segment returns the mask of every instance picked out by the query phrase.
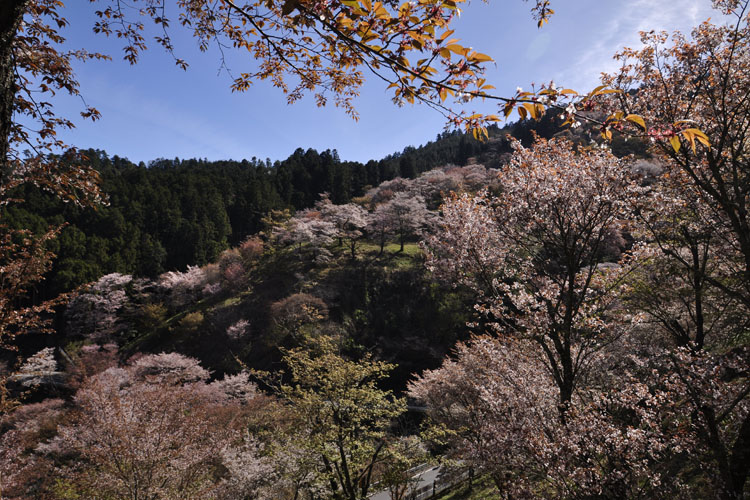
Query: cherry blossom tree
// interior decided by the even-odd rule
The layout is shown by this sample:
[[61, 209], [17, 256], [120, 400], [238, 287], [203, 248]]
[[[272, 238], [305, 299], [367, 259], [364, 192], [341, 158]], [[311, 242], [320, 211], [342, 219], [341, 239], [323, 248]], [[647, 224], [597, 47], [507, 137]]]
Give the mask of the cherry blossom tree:
[[21, 373], [28, 373], [30, 374], [42, 372], [52, 372], [57, 371], [57, 363], [54, 356], [54, 348], [50, 347], [46, 347], [29, 358], [21, 365], [20, 370]]
[[446, 439], [453, 457], [469, 461], [477, 471], [490, 473], [503, 494], [528, 492], [530, 486], [523, 474], [533, 477], [534, 462], [528, 453], [539, 446], [544, 427], [556, 420], [555, 391], [546, 373], [535, 358], [505, 349], [498, 341], [488, 338], [480, 338], [469, 344], [459, 344], [456, 349], [456, 360], [446, 359], [440, 369], [427, 372], [409, 385], [409, 394], [426, 405], [429, 416], [447, 431]]
[[[0, 346], [7, 348], [14, 348], [13, 340], [16, 336], [32, 331], [50, 332], [50, 318], [54, 308], [64, 302], [65, 296], [36, 305], [27, 303], [31, 289], [42, 279], [44, 274], [51, 268], [53, 254], [48, 247], [49, 243], [59, 234], [60, 228], [52, 228], [39, 237], [26, 230], [12, 231], [0, 224], [0, 272], [3, 277], [0, 287]], [[2, 196], [2, 186], [0, 183], [0, 207], [7, 204], [12, 200], [5, 200]]]
[[296, 337], [300, 335], [306, 325], [316, 325], [328, 318], [328, 308], [323, 300], [315, 296], [304, 293], [296, 293], [274, 303], [270, 306], [270, 311], [273, 323], [284, 333]]
[[497, 172], [487, 169], [484, 165], [478, 164], [474, 164], [461, 167], [446, 168], [446, 174], [454, 178], [462, 190], [469, 192], [475, 192], [484, 189], [488, 189], [489, 185], [497, 178]]
[[274, 458], [265, 453], [264, 446], [253, 436], [246, 432], [238, 444], [229, 445], [222, 448], [220, 452], [222, 464], [227, 470], [227, 476], [220, 485], [217, 498], [221, 500], [247, 499], [272, 500], [279, 497], [275, 496], [277, 489], [268, 487], [279, 481], [277, 468], [274, 462]]
[[412, 182], [412, 190], [423, 197], [430, 208], [437, 208], [442, 203], [443, 197], [454, 191], [458, 191], [459, 184], [454, 176], [450, 175], [442, 168], [438, 168], [426, 172], [421, 175]]
[[748, 16], [748, 2], [743, 0], [714, 1], [715, 7], [731, 17], [732, 24], [718, 26], [707, 21], [696, 27], [690, 37], [679, 33], [650, 32], [642, 35], [643, 48], [625, 49], [616, 56], [623, 63], [621, 71], [604, 77], [604, 82], [621, 91], [612, 98], [610, 105], [640, 114], [647, 122], [656, 124], [646, 132], [663, 160], [663, 167], [671, 175], [677, 172], [690, 184], [713, 217], [713, 225], [732, 240], [728, 242], [741, 258], [738, 279], [730, 281], [709, 278], [710, 282], [738, 300], [750, 303], [750, 224], [747, 219], [750, 179], [744, 156], [747, 150], [747, 128], [745, 124], [750, 108], [746, 98], [750, 84], [746, 69], [750, 55], [750, 26]]
[[485, 194], [456, 196], [443, 206], [442, 231], [427, 239], [428, 266], [439, 274], [471, 287], [478, 293], [480, 310], [486, 313], [499, 331], [535, 341], [558, 388], [561, 409], [570, 402], [579, 380], [596, 354], [618, 335], [604, 321], [614, 298], [609, 281], [599, 268], [605, 257], [603, 251], [607, 238], [618, 230], [628, 211], [631, 181], [628, 166], [607, 152], [596, 150], [574, 151], [570, 143], [560, 140], [540, 140], [528, 150], [515, 142], [513, 159], [500, 175], [503, 194], [495, 198]]
[[[196, 360], [173, 353], [143, 356], [125, 368], [110, 368], [86, 380], [74, 398], [77, 408], [72, 423], [59, 428], [58, 436], [39, 449], [53, 456], [70, 455], [77, 457], [65, 469], [66, 485], [84, 496], [105, 495], [115, 498], [216, 498], [222, 488], [245, 491], [263, 482], [269, 466], [260, 456], [252, 439], [241, 437], [242, 406], [256, 397], [257, 390], [246, 374], [230, 376], [219, 382], [207, 384], [208, 373]], [[223, 473], [220, 465], [225, 459], [227, 472]], [[247, 469], [241, 471], [237, 463], [248, 465]], [[225, 477], [219, 489], [217, 478]]]
[[297, 213], [282, 227], [276, 229], [275, 234], [277, 239], [286, 244], [296, 245], [298, 253], [302, 254], [303, 248], [306, 244], [314, 261], [324, 262], [330, 259], [332, 254], [326, 247], [331, 244], [336, 234], [336, 226], [333, 222], [324, 218], [318, 210], [304, 210]]
[[405, 179], [401, 177], [396, 177], [396, 178], [389, 180], [383, 182], [366, 193], [366, 196], [375, 204], [379, 204], [385, 202], [390, 201], [396, 193], [410, 191], [413, 186], [413, 181], [409, 179]]
[[748, 344], [743, 336], [750, 317], [750, 228], [747, 217], [750, 172], [746, 161], [750, 40], [750, 21], [747, 1], [714, 1], [714, 6], [729, 17], [730, 24], [717, 25], [707, 21], [694, 28], [690, 36], [652, 32], [642, 34], [643, 48], [623, 50], [617, 57], [624, 63], [620, 71], [605, 77], [604, 83], [622, 91], [614, 95], [609, 105], [641, 115], [648, 123], [659, 124], [645, 130], [662, 165], [663, 174], [655, 180], [649, 203], [641, 212], [647, 238], [654, 246], [645, 250], [645, 265], [634, 276], [632, 306], [646, 316], [669, 347], [663, 355], [667, 359], [659, 369], [663, 377], [675, 380], [671, 402], [693, 425], [689, 429], [702, 455], [702, 468], [713, 468], [711, 479], [717, 491], [727, 498], [741, 498], [746, 490], [747, 471], [750, 467], [750, 420], [746, 409], [750, 385], [748, 378], [733, 368], [744, 355]]
[[643, 236], [651, 243], [642, 245], [632, 254], [623, 297], [632, 314], [642, 316], [640, 328], [647, 331], [652, 343], [661, 347], [642, 356], [650, 362], [652, 372], [645, 372], [645, 380], [655, 373], [650, 387], [669, 389], [663, 404], [664, 410], [672, 413], [672, 419], [692, 423], [682, 431], [692, 442], [696, 462], [707, 472], [717, 491], [729, 498], [740, 498], [747, 479], [748, 433], [748, 396], [750, 383], [739, 366], [748, 363], [746, 343], [742, 339], [750, 320], [746, 305], [735, 293], [728, 294], [726, 287], [714, 286], [715, 282], [730, 283], [742, 272], [742, 257], [731, 242], [736, 241], [723, 225], [716, 220], [716, 215], [683, 172], [672, 171], [670, 176], [657, 177], [649, 189], [649, 196], [641, 198], [638, 212]]
[[[218, 266], [221, 277], [221, 284], [225, 289], [234, 291], [239, 290], [247, 284], [247, 278], [248, 272], [245, 267], [244, 263], [245, 259], [238, 247], [223, 251], [218, 262]], [[206, 281], [209, 281], [208, 276], [206, 276]]]
[[379, 204], [370, 215], [368, 219], [367, 233], [371, 238], [375, 238], [379, 245], [380, 249], [379, 253], [382, 255], [386, 244], [389, 238], [394, 232], [393, 222], [389, 212], [389, 208], [387, 203]]
[[386, 202], [382, 215], [388, 218], [395, 234], [399, 234], [400, 251], [404, 251], [404, 246], [405, 238], [412, 235], [418, 234], [429, 224], [431, 213], [427, 210], [424, 199], [421, 195], [414, 195], [403, 192], [397, 192], [390, 201]]
[[743, 301], [714, 285], [715, 282], [729, 282], [737, 276], [742, 260], [731, 243], [734, 238], [715, 220], [715, 215], [684, 173], [674, 172], [670, 175], [656, 177], [634, 204], [638, 215], [634, 229], [635, 234], [648, 244], [640, 245], [632, 255], [626, 300], [634, 311], [645, 314], [650, 323], [676, 346], [692, 345], [696, 349], [707, 347], [711, 349], [732, 344], [747, 326], [750, 317]]
[[[49, 97], [59, 92], [78, 96], [78, 84], [72, 69], [72, 61], [96, 58], [101, 55], [82, 51], [61, 52], [58, 47], [64, 40], [57, 31], [67, 23], [58, 13], [61, 2], [51, 1], [14, 0], [0, 5], [0, 206], [5, 207], [23, 200], [18, 191], [24, 187], [35, 186], [51, 193], [60, 200], [83, 206], [91, 206], [104, 201], [98, 186], [98, 174], [91, 168], [82, 165], [82, 154], [66, 145], [57, 136], [57, 130], [72, 127], [71, 121], [54, 113]], [[59, 235], [62, 226], [51, 227], [37, 235], [26, 229], [17, 230], [0, 223], [0, 273], [4, 277], [0, 282], [0, 346], [13, 349], [16, 335], [31, 331], [50, 332], [50, 318], [55, 308], [65, 302], [68, 297], [62, 296], [39, 304], [29, 299], [29, 293], [50, 268], [53, 257], [50, 244]], [[81, 115], [96, 120], [99, 112], [87, 106]]]
[[431, 419], [439, 426], [433, 435], [442, 436], [454, 457], [467, 461], [476, 470], [490, 474], [504, 498], [679, 498], [681, 484], [669, 474], [669, 458], [689, 443], [683, 439], [673, 439], [664, 430], [664, 391], [650, 392], [647, 385], [626, 374], [620, 374], [628, 380], [622, 389], [582, 390], [586, 395], [573, 401], [562, 424], [559, 418], [557, 384], [546, 369], [533, 342], [479, 337], [457, 347], [455, 359], [446, 360], [441, 368], [426, 372], [409, 386], [410, 395], [425, 403]]
[[128, 301], [127, 287], [133, 282], [132, 276], [113, 273], [102, 277], [73, 299], [66, 307], [67, 331], [69, 335], [81, 335], [95, 341], [100, 341], [108, 339], [117, 334], [123, 325], [119, 314]]
[[234, 341], [239, 341], [243, 339], [248, 336], [251, 330], [249, 321], [245, 319], [242, 319], [237, 321], [228, 327], [226, 333], [228, 337]]
[[207, 283], [207, 278], [205, 270], [198, 266], [188, 266], [187, 270], [183, 272], [177, 271], [171, 271], [163, 274], [159, 277], [158, 284], [168, 298], [169, 302], [174, 308], [178, 308], [197, 300]]
[[7, 414], [0, 415], [0, 488], [0, 496], [5, 499], [43, 498], [45, 493], [54, 484], [55, 471], [53, 462], [45, 459], [44, 454], [37, 450], [38, 444], [49, 438], [50, 434], [54, 434], [59, 424], [65, 421], [66, 410], [64, 401], [60, 399], [47, 399], [38, 403], [28, 403]]
[[341, 245], [346, 239], [350, 250], [351, 259], [356, 261], [356, 249], [357, 245], [364, 235], [364, 231], [367, 225], [368, 219], [368, 213], [364, 208], [358, 205], [351, 203], [340, 205], [336, 205], [331, 202], [326, 194], [320, 201], [316, 203], [316, 209], [320, 211], [323, 217], [334, 223], [337, 229], [337, 236]]

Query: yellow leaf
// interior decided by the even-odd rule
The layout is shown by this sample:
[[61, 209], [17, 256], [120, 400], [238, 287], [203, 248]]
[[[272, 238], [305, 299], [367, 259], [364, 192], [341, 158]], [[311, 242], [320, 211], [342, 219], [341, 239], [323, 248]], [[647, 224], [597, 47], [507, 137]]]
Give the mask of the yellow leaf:
[[443, 42], [446, 38], [454, 33], [454, 30], [447, 30], [449, 31], [445, 31], [439, 38], [437, 42], [439, 43]]
[[485, 54], [479, 53], [474, 53], [471, 57], [471, 59], [478, 62], [482, 62], [493, 61], [493, 59], [489, 56]]
[[584, 99], [584, 101], [589, 99], [594, 96], [606, 94], [620, 93], [623, 91], [616, 89], [607, 89], [605, 85], [600, 85], [590, 92]]
[[669, 139], [669, 140], [672, 147], [675, 152], [675, 153], [679, 152], [681, 145], [679, 138], [676, 134]]
[[[526, 103], [522, 103], [522, 107], [526, 109], [531, 117], [536, 120], [540, 119], [543, 112], [543, 107], [538, 104]], [[541, 108], [541, 114], [540, 111], [540, 106]]]
[[607, 86], [603, 85], [600, 85], [593, 90], [587, 95], [586, 99], [588, 99], [593, 96], [598, 95], [599, 92]]
[[545, 108], [543, 104], [537, 103], [535, 106], [537, 110], [537, 114], [538, 118], [536, 119], [541, 119], [545, 112]]
[[683, 133], [689, 131], [692, 136], [708, 148], [710, 148], [710, 144], [708, 136], [700, 130], [696, 128], [690, 128], [683, 131]]
[[625, 117], [626, 120], [637, 124], [644, 130], [646, 130], [646, 126], [645, 121], [641, 116], [634, 114], [630, 114]]
[[696, 129], [686, 129], [680, 132], [682, 133], [682, 134], [690, 143], [694, 154], [696, 151], [695, 140], [695, 136], [693, 132], [692, 131]]
[[464, 55], [466, 49], [462, 46], [457, 44], [452, 44], [446, 46], [447, 49], [459, 55]]
[[377, 18], [383, 20], [387, 21], [390, 20], [390, 16], [387, 10], [381, 5], [376, 9], [375, 13]]
[[484, 127], [480, 127], [479, 129], [481, 134], [479, 139], [482, 143], [483, 142], [488, 139], [488, 133], [486, 128]]
[[371, 0], [360, 0], [360, 4], [361, 4], [365, 11], [369, 12], [373, 9], [372, 8]]

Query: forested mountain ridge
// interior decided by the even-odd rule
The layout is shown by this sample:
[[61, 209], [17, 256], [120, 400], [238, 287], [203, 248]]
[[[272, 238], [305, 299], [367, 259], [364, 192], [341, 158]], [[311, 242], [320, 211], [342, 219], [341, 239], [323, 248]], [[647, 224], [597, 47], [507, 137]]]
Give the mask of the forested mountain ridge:
[[85, 155], [100, 174], [102, 189], [109, 197], [109, 204], [94, 209], [65, 204], [29, 185], [20, 196], [26, 202], [6, 209], [4, 218], [7, 224], [40, 232], [50, 225], [67, 221], [67, 226], [55, 243], [57, 258], [47, 278], [44, 294], [49, 297], [96, 279], [105, 273], [120, 272], [153, 277], [167, 270], [183, 270], [189, 265], [203, 265], [217, 258], [221, 251], [262, 229], [261, 219], [272, 210], [285, 209], [295, 210], [312, 206], [321, 192], [329, 192], [334, 202], [344, 203], [386, 180], [405, 174], [411, 177], [436, 165], [454, 162], [476, 145], [473, 140], [461, 134], [446, 134], [441, 140], [419, 149], [409, 148], [403, 153], [365, 164], [341, 161], [335, 151], [296, 150], [288, 159], [273, 164], [253, 159], [249, 161], [155, 160], [146, 165], [137, 165], [117, 156], [110, 157], [102, 151], [88, 150]]
[[[169, 270], [184, 270], [190, 265], [204, 265], [218, 258], [221, 251], [238, 244], [246, 237], [263, 229], [262, 220], [271, 210], [310, 208], [325, 191], [334, 203], [347, 203], [382, 182], [399, 177], [412, 179], [422, 173], [442, 165], [464, 165], [471, 160], [493, 168], [499, 166], [510, 151], [506, 137], [509, 133], [529, 145], [534, 135], [550, 137], [563, 131], [558, 115], [550, 112], [539, 121], [529, 120], [512, 124], [504, 128], [489, 128], [490, 140], [480, 143], [467, 134], [450, 132], [439, 134], [435, 141], [419, 147], [408, 147], [399, 153], [365, 163], [341, 161], [335, 150], [318, 151], [298, 149], [285, 160], [273, 162], [269, 160], [211, 161], [196, 159], [160, 159], [138, 165], [116, 155], [110, 157], [104, 151], [90, 150], [85, 152], [88, 162], [100, 173], [102, 190], [109, 196], [109, 204], [92, 209], [67, 204], [31, 186], [25, 186], [19, 196], [26, 202], [4, 208], [3, 220], [11, 227], [29, 229], [37, 233], [65, 221], [67, 225], [53, 245], [57, 257], [43, 287], [38, 290], [40, 298], [50, 298], [112, 272], [154, 277]], [[617, 141], [612, 145], [616, 154], [643, 153], [642, 145]], [[579, 138], [596, 136], [590, 128]]]

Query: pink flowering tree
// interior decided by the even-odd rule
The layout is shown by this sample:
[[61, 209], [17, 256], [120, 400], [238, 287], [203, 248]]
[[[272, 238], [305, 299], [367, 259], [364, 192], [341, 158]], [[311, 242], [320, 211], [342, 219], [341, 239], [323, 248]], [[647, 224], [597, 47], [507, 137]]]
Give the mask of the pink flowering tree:
[[[57, 437], [40, 447], [40, 451], [54, 457], [76, 457], [64, 469], [63, 482], [67, 488], [85, 497], [104, 496], [116, 498], [218, 498], [220, 491], [246, 491], [263, 483], [269, 467], [259, 456], [250, 456], [259, 450], [250, 438], [244, 439], [241, 428], [243, 407], [257, 396], [256, 388], [246, 374], [239, 374], [211, 384], [207, 383], [208, 373], [196, 360], [173, 353], [144, 356], [123, 368], [110, 368], [87, 379], [75, 396], [76, 409], [71, 423], [60, 428]], [[247, 465], [248, 469], [240, 470], [239, 463]]]
[[420, 195], [416, 195], [405, 192], [397, 192], [390, 201], [386, 202], [383, 209], [382, 215], [386, 217], [393, 232], [399, 236], [400, 251], [404, 250], [405, 237], [420, 234], [429, 225], [431, 218], [431, 213], [426, 207], [424, 198]]
[[368, 236], [376, 240], [380, 248], [380, 254], [383, 254], [385, 245], [394, 232], [393, 220], [389, 212], [389, 207], [387, 203], [383, 203], [375, 207], [373, 212], [369, 214], [367, 229]]
[[427, 240], [428, 266], [439, 275], [471, 287], [478, 293], [480, 310], [486, 313], [498, 331], [534, 342], [558, 388], [561, 410], [570, 403], [579, 381], [599, 351], [617, 337], [617, 330], [606, 325], [606, 317], [614, 299], [610, 277], [601, 272], [605, 244], [627, 216], [631, 182], [629, 170], [625, 164], [605, 151], [593, 150], [574, 151], [570, 143], [558, 140], [539, 140], [530, 150], [514, 143], [515, 152], [510, 163], [499, 176], [503, 191], [500, 197], [491, 197], [485, 194], [456, 196], [443, 206], [442, 231]]
[[318, 210], [304, 210], [299, 212], [284, 225], [275, 231], [276, 238], [283, 243], [296, 246], [298, 253], [302, 256], [303, 249], [307, 249], [314, 260], [321, 262], [329, 260], [332, 254], [327, 247], [332, 243], [336, 233], [336, 226], [334, 222], [325, 218]]
[[197, 266], [188, 266], [187, 270], [183, 272], [177, 271], [171, 271], [163, 274], [159, 277], [158, 284], [162, 291], [166, 294], [169, 304], [175, 308], [180, 308], [198, 299], [207, 283], [206, 273], [205, 270]]
[[[737, 238], [716, 219], [716, 214], [706, 203], [684, 173], [672, 171], [671, 175], [658, 176], [651, 185], [642, 189], [644, 193], [635, 204], [637, 217], [634, 233], [645, 242], [632, 253], [626, 295], [629, 306], [635, 313], [639, 313], [670, 345], [715, 349], [720, 346], [730, 344], [748, 327], [750, 319], [749, 310], [739, 295], [737, 285], [729, 285], [742, 274], [743, 260], [737, 249]], [[727, 286], [732, 286], [733, 293], [726, 293]]]
[[318, 297], [304, 293], [296, 293], [271, 304], [270, 309], [270, 314], [272, 318], [272, 322], [277, 330], [285, 335], [290, 335], [294, 337], [299, 337], [303, 332], [313, 330], [322, 322], [324, 322], [328, 317], [329, 310], [325, 302]]
[[744, 261], [739, 237], [722, 220], [725, 216], [716, 210], [684, 171], [674, 170], [655, 178], [638, 204], [639, 235], [647, 242], [633, 252], [623, 293], [631, 313], [639, 316], [641, 329], [648, 331], [650, 342], [661, 348], [644, 356], [658, 375], [651, 383], [653, 387], [668, 387], [670, 392], [666, 407], [672, 414], [672, 419], [691, 423], [682, 430], [691, 439], [694, 459], [705, 470], [715, 488], [728, 498], [739, 498], [747, 482], [747, 470], [750, 464], [750, 381], [741, 366], [750, 364], [750, 355], [743, 337], [750, 323], [750, 312], [744, 299]]
[[45, 459], [45, 455], [37, 450], [37, 446], [55, 432], [59, 424], [65, 421], [66, 410], [64, 401], [60, 399], [47, 399], [41, 402], [25, 404], [12, 412], [0, 414], [0, 495], [4, 499], [44, 498], [43, 494], [53, 486], [55, 474], [54, 463]]
[[119, 314], [128, 301], [127, 289], [133, 282], [132, 276], [113, 273], [104, 276], [90, 286], [83, 292], [70, 301], [66, 308], [67, 330], [68, 334], [84, 336], [92, 340], [99, 341], [108, 339], [119, 332], [123, 324]]
[[401, 177], [396, 177], [396, 178], [382, 182], [382, 183], [368, 191], [365, 195], [375, 204], [377, 204], [389, 201], [393, 198], [394, 195], [400, 192], [410, 192], [413, 188], [413, 181], [409, 179], [405, 179]]
[[438, 168], [426, 172], [422, 174], [412, 182], [412, 187], [411, 191], [421, 195], [425, 200], [427, 204], [430, 208], [436, 208], [442, 201], [443, 197], [454, 191], [458, 191], [459, 185], [456, 178], [447, 174], [444, 168]]
[[558, 410], [559, 390], [532, 341], [478, 337], [468, 344], [458, 344], [455, 359], [446, 360], [441, 368], [427, 372], [409, 385], [409, 393], [427, 406], [428, 413], [440, 432], [433, 433], [446, 440], [454, 457], [464, 460], [477, 470], [489, 474], [504, 498], [678, 498], [681, 484], [669, 474], [669, 460], [674, 452], [687, 445], [686, 440], [672, 440], [663, 427], [664, 391], [651, 393], [648, 386], [625, 373], [620, 374], [627, 382], [622, 389], [588, 390], [568, 408], [565, 422], [561, 423]]
[[331, 202], [326, 194], [322, 200], [316, 203], [316, 209], [319, 210], [323, 217], [336, 225], [336, 236], [339, 240], [340, 245], [346, 240], [350, 250], [350, 255], [352, 260], [356, 260], [356, 249], [358, 244], [364, 236], [364, 231], [368, 222], [368, 212], [362, 207], [352, 203], [340, 205], [336, 205]]

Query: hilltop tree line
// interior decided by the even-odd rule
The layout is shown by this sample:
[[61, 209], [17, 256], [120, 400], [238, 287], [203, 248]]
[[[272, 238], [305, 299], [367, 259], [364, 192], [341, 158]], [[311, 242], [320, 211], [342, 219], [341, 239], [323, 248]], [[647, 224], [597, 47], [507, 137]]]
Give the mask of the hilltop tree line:
[[[85, 150], [86, 161], [101, 177], [101, 189], [108, 197], [108, 204], [93, 208], [67, 203], [32, 185], [24, 185], [16, 194], [24, 202], [1, 208], [4, 223], [15, 229], [28, 229], [39, 235], [51, 226], [67, 223], [51, 246], [57, 257], [47, 277], [40, 298], [50, 298], [109, 273], [116, 272], [153, 277], [170, 270], [184, 270], [190, 265], [204, 265], [217, 259], [221, 252], [263, 229], [263, 217], [273, 210], [299, 210], [312, 207], [319, 199], [320, 193], [328, 193], [332, 203], [343, 204], [363, 195], [371, 188], [396, 177], [412, 179], [437, 165], [462, 164], [486, 151], [494, 158], [499, 148], [508, 148], [503, 141], [483, 145], [464, 133], [444, 132], [435, 141], [418, 148], [408, 147], [402, 152], [365, 163], [341, 161], [335, 150], [318, 151], [298, 149], [285, 160], [272, 163], [268, 160], [222, 161], [163, 159], [137, 164], [115, 155], [110, 157], [103, 151]], [[501, 137], [500, 129], [492, 132]]]
[[[39, 235], [50, 227], [65, 222], [65, 226], [51, 246], [57, 257], [46, 278], [44, 289], [37, 291], [39, 298], [48, 299], [112, 272], [153, 277], [170, 270], [184, 270], [190, 265], [204, 265], [217, 259], [223, 250], [239, 244], [243, 239], [264, 229], [263, 218], [273, 210], [300, 210], [312, 207], [325, 192], [334, 204], [346, 204], [384, 182], [398, 178], [413, 179], [439, 165], [464, 165], [469, 161], [478, 161], [488, 167], [498, 167], [511, 151], [506, 135], [512, 135], [528, 146], [535, 137], [549, 138], [562, 131], [558, 114], [550, 113], [538, 121], [521, 121], [503, 128], [489, 127], [490, 140], [482, 143], [462, 132], [443, 132], [432, 142], [365, 163], [342, 161], [335, 150], [318, 151], [299, 148], [285, 160], [273, 162], [267, 159], [211, 161], [199, 159], [157, 159], [147, 163], [135, 164], [124, 158], [97, 150], [84, 150], [87, 164], [101, 176], [101, 189], [108, 197], [108, 204], [92, 208], [68, 203], [31, 185], [24, 185], [17, 194], [23, 203], [1, 208], [4, 223], [15, 229], [28, 229]], [[616, 154], [646, 154], [642, 142], [618, 140], [613, 148]]]

